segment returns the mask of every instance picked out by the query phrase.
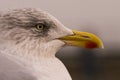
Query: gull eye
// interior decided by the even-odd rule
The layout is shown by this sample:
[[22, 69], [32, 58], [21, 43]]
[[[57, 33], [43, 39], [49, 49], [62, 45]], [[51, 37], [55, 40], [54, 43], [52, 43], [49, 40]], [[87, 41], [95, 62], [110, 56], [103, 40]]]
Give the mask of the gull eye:
[[44, 25], [42, 24], [37, 24], [36, 27], [37, 30], [43, 30], [44, 29]]

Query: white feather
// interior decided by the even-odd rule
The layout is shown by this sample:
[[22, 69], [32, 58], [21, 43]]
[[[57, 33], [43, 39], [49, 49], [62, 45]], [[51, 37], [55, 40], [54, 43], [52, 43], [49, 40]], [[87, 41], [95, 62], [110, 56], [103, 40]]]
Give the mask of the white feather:
[[[0, 80], [71, 80], [71, 78], [63, 63], [58, 59], [55, 56], [55, 50], [48, 49], [48, 48], [52, 46], [53, 42], [49, 42], [51, 43], [46, 45], [47, 46], [42, 46], [43, 49], [42, 54], [40, 54], [36, 53], [36, 55], [32, 55], [31, 53], [33, 52], [35, 53], [36, 51], [37, 53], [37, 50], [34, 52], [34, 50], [29, 52], [24, 50], [24, 53], [22, 49], [23, 48], [16, 48], [15, 52], [14, 50], [12, 51], [12, 46], [10, 50], [3, 48], [5, 49], [0, 52], [0, 65], [3, 65], [1, 66], [0, 67]], [[58, 40], [57, 42], [57, 39], [54, 43], [54, 45], [60, 45], [64, 43]], [[21, 54], [21, 52], [25, 54], [23, 55], [18, 56], [18, 53]], [[54, 49], [55, 46], [53, 46], [53, 49]], [[14, 56], [13, 53], [12, 53], [13, 51], [14, 52]], [[46, 52], [45, 50], [46, 48]], [[40, 46], [39, 47], [40, 49]], [[10, 51], [11, 49], [11, 52]]]
[[[29, 35], [32, 34], [18, 27], [15, 27], [14, 29], [7, 31], [4, 27], [5, 25], [5, 28], [9, 26], [8, 25], [1, 22], [0, 26], [3, 26], [1, 27], [0, 28], [0, 80], [72, 80], [67, 70], [64, 65], [59, 59], [55, 57], [55, 53], [63, 46], [65, 45], [65, 43], [61, 41], [56, 39], [57, 38], [73, 34], [71, 30], [65, 27], [57, 20], [53, 17], [47, 14], [44, 15], [49, 16], [46, 18], [50, 18], [54, 22], [56, 26], [55, 31], [54, 29], [50, 29], [49, 32], [49, 36], [48, 36], [45, 38], [36, 39], [28, 37], [28, 33]], [[25, 40], [18, 44], [17, 45], [15, 40], [17, 36], [18, 37], [20, 36]], [[37, 14], [36, 11], [35, 14]], [[25, 15], [23, 14], [22, 14], [23, 16]], [[1, 19], [0, 21], [2, 21]], [[18, 13], [19, 15], [19, 12]], [[48, 39], [50, 40], [47, 40]]]

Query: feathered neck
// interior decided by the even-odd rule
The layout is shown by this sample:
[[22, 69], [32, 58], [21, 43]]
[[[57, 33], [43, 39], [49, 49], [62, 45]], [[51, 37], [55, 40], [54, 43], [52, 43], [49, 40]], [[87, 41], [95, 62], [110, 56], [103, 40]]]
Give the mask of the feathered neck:
[[55, 57], [55, 53], [60, 49], [61, 49], [61, 48], [64, 44], [64, 43], [58, 40], [55, 40], [47, 42], [42, 41], [42, 42], [38, 40], [34, 41], [36, 40], [31, 40], [30, 43], [27, 39], [21, 43], [17, 44], [16, 44], [13, 42], [9, 42], [5, 41], [8, 43], [1, 43], [0, 47], [0, 51], [3, 53], [5, 53], [20, 57], [25, 59], [34, 60], [40, 59], [42, 58]]

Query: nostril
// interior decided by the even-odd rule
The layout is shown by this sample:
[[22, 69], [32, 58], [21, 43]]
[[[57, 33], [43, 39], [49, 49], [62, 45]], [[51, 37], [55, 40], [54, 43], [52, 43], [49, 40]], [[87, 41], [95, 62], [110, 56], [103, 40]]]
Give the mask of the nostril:
[[91, 38], [88, 36], [81, 36], [85, 38]]

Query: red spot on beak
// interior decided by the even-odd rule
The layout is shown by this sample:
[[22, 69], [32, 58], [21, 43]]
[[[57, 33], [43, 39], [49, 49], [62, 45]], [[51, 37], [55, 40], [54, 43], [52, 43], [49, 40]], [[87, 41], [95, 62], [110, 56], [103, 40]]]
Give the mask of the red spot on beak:
[[86, 48], [90, 49], [97, 48], [97, 44], [93, 42], [87, 42], [86, 44]]

